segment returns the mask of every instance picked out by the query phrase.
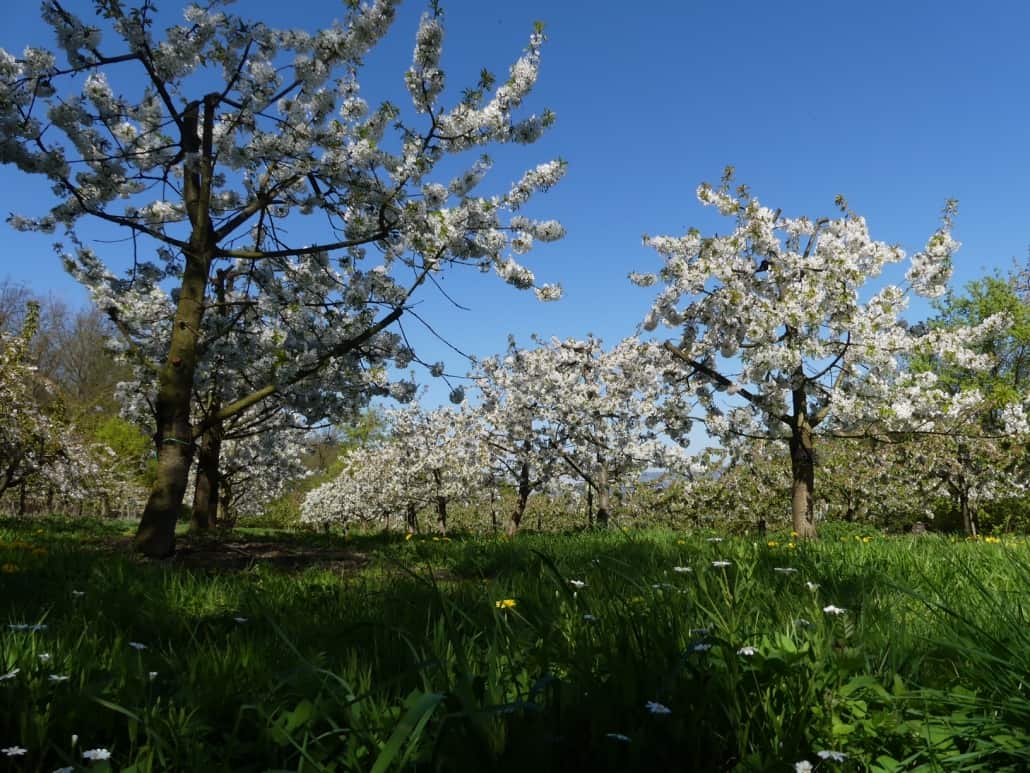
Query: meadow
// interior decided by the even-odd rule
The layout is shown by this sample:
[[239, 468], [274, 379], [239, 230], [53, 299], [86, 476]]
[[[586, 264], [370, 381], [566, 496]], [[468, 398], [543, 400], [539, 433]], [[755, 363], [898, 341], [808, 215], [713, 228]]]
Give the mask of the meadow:
[[828, 524], [817, 542], [794, 541], [789, 533], [734, 537], [656, 529], [492, 536], [321, 535], [252, 530], [185, 542], [177, 560], [147, 563], [131, 554], [125, 525], [37, 517], [0, 521], [0, 765], [12, 770], [353, 771], [741, 770], [762, 771], [1027, 770], [1030, 766], [1030, 546], [1025, 538], [962, 540], [931, 535], [896, 537]]

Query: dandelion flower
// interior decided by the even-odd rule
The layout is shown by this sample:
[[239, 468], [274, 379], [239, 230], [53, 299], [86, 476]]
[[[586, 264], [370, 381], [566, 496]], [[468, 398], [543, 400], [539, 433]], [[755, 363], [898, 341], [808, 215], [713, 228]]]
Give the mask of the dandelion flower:
[[824, 613], [837, 616], [845, 614], [847, 610], [836, 606], [831, 604], [823, 608]]
[[95, 761], [101, 761], [110, 759], [111, 755], [109, 751], [105, 748], [95, 748], [83, 752], [82, 755], [84, 759]]
[[13, 746], [0, 749], [7, 757], [23, 756], [27, 753], [27, 749], [19, 746]]
[[516, 599], [503, 599], [495, 602], [495, 607], [499, 609], [508, 609], [516, 607]]
[[653, 701], [648, 701], [645, 706], [650, 713], [656, 715], [667, 715], [672, 713], [671, 709], [667, 706], [659, 702]]
[[823, 750], [817, 752], [817, 756], [821, 759], [826, 760], [831, 760], [835, 762], [842, 762], [846, 759], [847, 755], [843, 752], [832, 750]]

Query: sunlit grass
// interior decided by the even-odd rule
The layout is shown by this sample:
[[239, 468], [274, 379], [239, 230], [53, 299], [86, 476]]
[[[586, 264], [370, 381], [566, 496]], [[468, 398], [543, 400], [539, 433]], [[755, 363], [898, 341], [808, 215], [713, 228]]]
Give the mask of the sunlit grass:
[[[245, 571], [188, 570], [139, 562], [121, 545], [125, 527], [51, 521], [0, 523], [0, 564], [16, 567], [0, 575], [0, 748], [26, 749], [5, 762], [25, 770], [86, 765], [83, 751], [107, 748], [116, 768], [202, 770], [424, 770], [691, 769], [789, 770], [806, 758], [822, 770], [1023, 769], [1028, 760], [1030, 629], [1024, 614], [1030, 591], [1030, 550], [1024, 540], [970, 542], [937, 537], [886, 538], [873, 532], [828, 528], [818, 543], [797, 542], [788, 532], [753, 539], [647, 530], [436, 539], [429, 536], [245, 534], [247, 540], [289, 540], [291, 545], [350, 550], [364, 559], [360, 569], [329, 564], [287, 574], [258, 564]], [[843, 763], [816, 756], [819, 751], [847, 754]]]

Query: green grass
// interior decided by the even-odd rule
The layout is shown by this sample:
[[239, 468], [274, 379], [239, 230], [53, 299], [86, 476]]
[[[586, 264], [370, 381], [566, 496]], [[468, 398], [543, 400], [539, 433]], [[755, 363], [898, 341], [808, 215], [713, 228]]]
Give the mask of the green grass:
[[[283, 573], [258, 563], [243, 572], [187, 569], [138, 561], [119, 542], [125, 526], [52, 519], [0, 522], [0, 676], [19, 670], [0, 684], [0, 747], [22, 746], [26, 755], [0, 759], [13, 770], [86, 769], [81, 751], [103, 746], [115, 770], [443, 770], [447, 771], [650, 770], [790, 771], [803, 758], [822, 770], [1026, 770], [1030, 760], [1030, 629], [1025, 616], [1030, 588], [1030, 548], [1024, 540], [968, 543], [935, 537], [862, 539], [862, 532], [827, 527], [820, 542], [794, 545], [787, 534], [760, 540], [652, 530], [523, 535], [513, 540], [463, 535], [447, 541], [386, 535], [335, 536], [248, 532], [242, 538], [298, 550], [351, 550], [361, 561]], [[845, 752], [844, 763], [819, 760], [820, 749]], [[651, 700], [669, 708], [668, 715], [648, 711]], [[822, 611], [831, 603], [848, 611], [838, 616]]]

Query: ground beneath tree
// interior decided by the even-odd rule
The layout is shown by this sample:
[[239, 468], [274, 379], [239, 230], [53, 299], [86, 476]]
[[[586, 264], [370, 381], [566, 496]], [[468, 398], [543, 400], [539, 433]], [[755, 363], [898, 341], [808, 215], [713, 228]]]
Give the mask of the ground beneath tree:
[[[202, 536], [186, 535], [177, 537], [175, 554], [161, 563], [188, 569], [202, 569], [230, 572], [243, 572], [260, 565], [288, 572], [297, 572], [312, 568], [322, 568], [341, 574], [358, 573], [370, 563], [370, 557], [352, 549], [313, 544], [306, 540], [284, 535], [280, 538], [267, 537], [255, 538], [227, 533], [223, 536], [215, 534]], [[131, 537], [103, 541], [108, 547], [129, 552], [133, 550]], [[140, 562], [149, 560], [139, 556]]]

